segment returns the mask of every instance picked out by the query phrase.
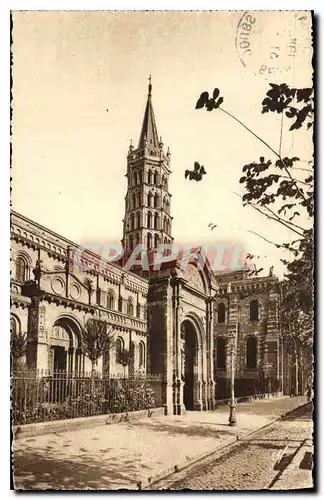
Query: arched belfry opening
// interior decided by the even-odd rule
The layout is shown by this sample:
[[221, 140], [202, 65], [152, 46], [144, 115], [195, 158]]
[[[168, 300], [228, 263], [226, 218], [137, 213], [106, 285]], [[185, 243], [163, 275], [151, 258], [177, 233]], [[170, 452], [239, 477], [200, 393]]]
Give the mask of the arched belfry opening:
[[183, 402], [186, 410], [195, 410], [196, 395], [197, 391], [196, 388], [198, 380], [198, 345], [196, 328], [191, 321], [185, 320], [181, 326], [182, 348], [182, 379], [184, 384], [183, 387]]

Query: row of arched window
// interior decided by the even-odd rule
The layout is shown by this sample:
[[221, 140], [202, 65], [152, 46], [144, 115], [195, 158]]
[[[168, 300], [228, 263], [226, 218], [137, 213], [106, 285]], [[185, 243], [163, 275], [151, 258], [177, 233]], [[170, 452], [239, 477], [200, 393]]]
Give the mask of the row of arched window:
[[[154, 208], [160, 208], [161, 204], [160, 203], [160, 197], [158, 193], [152, 194], [154, 193], [149, 192], [146, 197], [146, 206]], [[132, 209], [139, 208], [142, 206], [142, 194], [140, 193], [133, 193], [131, 196], [130, 208]], [[163, 208], [169, 213], [170, 209], [170, 203], [167, 197], [165, 196], [164, 196], [162, 204]]]
[[[144, 180], [147, 184], [160, 185], [160, 176], [157, 171], [155, 171], [149, 170], [146, 176], [144, 176]], [[132, 179], [130, 183], [132, 185], [139, 185], [143, 183], [143, 175], [141, 170], [133, 172], [133, 176]], [[164, 175], [162, 175], [162, 184], [166, 189], [167, 187], [167, 177]]]
[[[254, 299], [250, 302], [249, 309], [249, 317], [250, 321], [258, 321], [259, 319], [259, 305], [258, 300]], [[218, 304], [217, 317], [217, 322], [220, 323], [225, 323], [226, 319], [226, 308], [224, 303], [220, 303]]]
[[[130, 296], [126, 303], [126, 313], [131, 316], [141, 317], [141, 308], [140, 304], [134, 305], [133, 299]], [[114, 293], [111, 289], [107, 293], [107, 308], [111, 310], [116, 310], [116, 302]], [[124, 312], [123, 309], [123, 299], [119, 296], [118, 303], [118, 307], [117, 307], [119, 312]], [[144, 306], [144, 319], [146, 319], [146, 306]]]
[[[257, 341], [255, 337], [251, 336], [246, 339], [246, 369], [255, 369], [257, 366]], [[218, 338], [216, 342], [216, 368], [222, 369], [226, 369], [226, 340], [223, 338]]]
[[[157, 212], [153, 213], [152, 212], [148, 212], [146, 216], [146, 227], [159, 230], [160, 228], [160, 217], [158, 213]], [[141, 225], [141, 216], [140, 212], [135, 213], [137, 214], [131, 214], [129, 218], [129, 221], [128, 230], [140, 229]], [[168, 218], [164, 217], [164, 225], [167, 226], [167, 219]]]
[[[124, 340], [120, 337], [119, 336], [116, 340], [116, 363], [121, 363], [122, 359], [122, 354], [125, 348]], [[146, 363], [145, 361], [146, 359], [146, 355], [145, 353], [146, 351], [144, 342], [141, 341], [138, 345], [138, 359], [139, 363], [138, 363], [140, 367], [145, 367]]]
[[[147, 233], [144, 243], [147, 249], [158, 248], [159, 245], [163, 243], [163, 244], [167, 244], [171, 243], [171, 242], [170, 238], [164, 237], [163, 242], [160, 238], [158, 234], [152, 235], [151, 233]], [[138, 233], [134, 235], [129, 235], [128, 240], [128, 246], [129, 250], [133, 250], [136, 246], [136, 245], [140, 244], [140, 234]]]

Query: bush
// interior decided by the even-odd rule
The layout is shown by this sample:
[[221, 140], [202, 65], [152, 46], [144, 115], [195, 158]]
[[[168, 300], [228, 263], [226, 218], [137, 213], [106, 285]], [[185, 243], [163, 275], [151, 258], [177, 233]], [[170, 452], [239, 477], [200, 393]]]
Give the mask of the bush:
[[18, 425], [35, 422], [40, 422], [71, 418], [93, 416], [112, 413], [120, 413], [153, 408], [155, 404], [155, 394], [143, 377], [136, 377], [129, 379], [106, 379], [86, 377], [82, 378], [66, 378], [62, 374], [58, 377], [39, 377], [33, 372], [25, 368], [13, 376], [12, 393], [12, 404], [13, 424]]

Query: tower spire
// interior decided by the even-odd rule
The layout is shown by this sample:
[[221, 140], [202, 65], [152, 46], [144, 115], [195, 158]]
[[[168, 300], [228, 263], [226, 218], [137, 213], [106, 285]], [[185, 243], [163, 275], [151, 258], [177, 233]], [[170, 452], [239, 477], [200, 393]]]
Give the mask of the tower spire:
[[152, 78], [150, 74], [149, 76], [149, 80], [148, 78], [149, 82], [148, 91], [148, 95], [150, 98], [152, 91]]
[[151, 148], [159, 149], [159, 140], [152, 103], [152, 80], [151, 75], [149, 76], [148, 95], [147, 102], [145, 112], [139, 141], [138, 148], [143, 148], [146, 142]]

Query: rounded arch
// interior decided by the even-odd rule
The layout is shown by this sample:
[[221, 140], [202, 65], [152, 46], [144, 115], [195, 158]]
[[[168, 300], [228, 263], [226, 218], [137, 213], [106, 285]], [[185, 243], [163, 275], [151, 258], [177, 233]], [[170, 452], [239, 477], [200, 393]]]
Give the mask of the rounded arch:
[[154, 248], [158, 248], [160, 241], [160, 239], [158, 234], [155, 234], [154, 239]]
[[23, 251], [19, 250], [15, 255], [15, 276], [16, 280], [20, 282], [24, 282], [28, 280], [30, 275], [30, 269], [32, 265], [32, 261], [30, 255]]
[[187, 321], [194, 329], [196, 333], [197, 337], [197, 344], [199, 348], [203, 345], [204, 337], [204, 328], [201, 320], [197, 314], [193, 312], [189, 312], [191, 313], [186, 314], [184, 318], [182, 319], [181, 326]]
[[203, 335], [201, 322], [198, 317], [193, 312], [184, 317], [181, 323], [180, 339], [181, 351], [181, 377], [184, 383], [183, 388], [183, 399], [184, 405], [187, 410], [192, 410], [200, 408], [201, 395], [200, 392], [203, 370]]
[[19, 317], [14, 314], [11, 314], [10, 317], [10, 334], [16, 334], [20, 333], [21, 329], [21, 323]]
[[158, 183], [158, 173], [155, 169], [153, 176], [153, 182], [156, 186]]
[[134, 303], [132, 298], [130, 297], [129, 296], [127, 303], [127, 314], [131, 316], [134, 316]]
[[150, 191], [147, 196], [147, 206], [150, 207], [152, 206], [152, 201], [153, 195]]
[[133, 193], [131, 197], [131, 206], [133, 209], [136, 208], [136, 200], [135, 193]]
[[249, 311], [250, 321], [259, 321], [259, 303], [258, 299], [255, 298], [251, 300], [249, 306]]
[[155, 193], [154, 198], [154, 208], [159, 208], [160, 200], [159, 194], [157, 193]]
[[113, 291], [113, 290], [109, 289], [107, 293], [107, 308], [113, 310], [115, 309], [115, 295]]
[[143, 341], [140, 341], [139, 346], [139, 367], [145, 367], [146, 363], [145, 361], [146, 359], [146, 350], [145, 345]]
[[81, 348], [81, 336], [82, 326], [80, 322], [74, 315], [70, 314], [63, 314], [59, 315], [53, 324], [53, 327], [57, 326], [61, 327], [68, 333], [70, 340], [70, 347], [77, 349]]
[[150, 233], [148, 233], [146, 238], [147, 242], [147, 249], [151, 249], [152, 247], [152, 234]]
[[148, 228], [152, 228], [152, 213], [149, 211], [147, 214], [147, 226]]
[[122, 337], [118, 336], [116, 340], [116, 363], [121, 363], [121, 359], [122, 353], [124, 349], [124, 341]]
[[148, 180], [148, 184], [152, 184], [152, 171], [150, 170], [148, 170], [147, 178]]
[[160, 229], [160, 217], [157, 211], [156, 213], [155, 211], [154, 216], [154, 229]]

